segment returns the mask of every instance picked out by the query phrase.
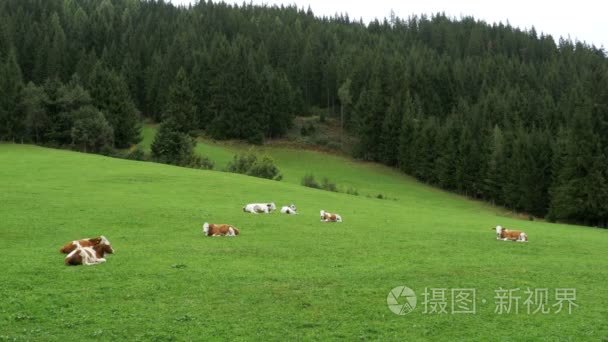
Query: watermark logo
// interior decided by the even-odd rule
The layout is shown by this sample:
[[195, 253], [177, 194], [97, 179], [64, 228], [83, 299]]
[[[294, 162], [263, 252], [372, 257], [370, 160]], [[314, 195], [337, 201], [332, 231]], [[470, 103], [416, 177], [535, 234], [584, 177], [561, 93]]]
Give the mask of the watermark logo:
[[413, 290], [405, 286], [399, 286], [394, 288], [388, 293], [387, 300], [387, 304], [390, 310], [394, 313], [398, 315], [405, 315], [411, 312], [415, 309], [417, 301], [416, 295]]
[[[523, 289], [517, 288], [505, 289], [501, 287], [494, 290], [494, 314], [516, 314], [525, 313], [529, 315], [544, 314], [559, 314], [563, 312], [570, 314], [580, 305], [576, 303], [577, 297], [576, 288], [555, 288], [553, 297], [549, 288], [527, 288]], [[477, 288], [429, 288], [425, 287], [421, 295], [422, 314], [476, 314], [478, 306]], [[417, 298], [413, 290], [405, 286], [400, 286], [392, 289], [387, 296], [387, 305], [392, 312], [398, 315], [405, 315], [411, 312], [416, 308]], [[482, 297], [479, 302], [481, 306], [489, 309], [490, 302]]]

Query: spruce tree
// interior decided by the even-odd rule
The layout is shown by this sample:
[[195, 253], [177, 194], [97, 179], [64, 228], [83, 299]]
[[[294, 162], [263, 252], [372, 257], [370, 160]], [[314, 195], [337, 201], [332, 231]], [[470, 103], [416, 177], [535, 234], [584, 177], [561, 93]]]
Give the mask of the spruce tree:
[[117, 148], [126, 148], [141, 141], [141, 125], [139, 113], [131, 98], [125, 81], [119, 74], [104, 67], [99, 61], [95, 67], [89, 81], [91, 94], [93, 98], [93, 104], [103, 112], [113, 129], [114, 135], [114, 143]]
[[0, 64], [0, 140], [8, 140], [13, 141], [23, 139], [24, 131], [24, 120], [23, 113], [18, 110], [18, 106], [20, 101], [20, 97], [23, 85], [21, 70], [17, 62], [17, 58], [15, 50], [11, 49], [5, 62]]
[[194, 95], [190, 87], [190, 83], [184, 69], [180, 68], [173, 83], [169, 89], [167, 100], [163, 114], [163, 120], [165, 121], [171, 119], [173, 122], [177, 130], [183, 133], [187, 133], [199, 126], [196, 122], [197, 116], [197, 108], [195, 102]]

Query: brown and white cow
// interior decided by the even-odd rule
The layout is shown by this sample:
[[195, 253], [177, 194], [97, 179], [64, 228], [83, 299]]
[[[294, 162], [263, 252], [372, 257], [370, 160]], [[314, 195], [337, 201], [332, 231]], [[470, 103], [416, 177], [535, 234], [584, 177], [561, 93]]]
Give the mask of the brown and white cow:
[[327, 212], [323, 210], [321, 210], [320, 213], [320, 217], [322, 222], [342, 222], [342, 219], [340, 215], [332, 213]]
[[91, 247], [102, 243], [110, 245], [110, 243], [105, 236], [98, 236], [100, 237], [82, 239], [80, 240], [75, 240], [68, 243], [63, 246], [60, 250], [61, 253], [68, 254], [75, 250], [78, 247]]
[[517, 230], [513, 230], [507, 229], [499, 225], [495, 228], [496, 232], [496, 236], [497, 240], [501, 240], [506, 241], [508, 240], [520, 242], [528, 242], [528, 238], [526, 233], [522, 231]]
[[205, 222], [202, 229], [205, 236], [227, 236], [231, 237], [239, 235], [240, 231], [235, 227], [231, 225], [227, 224], [212, 224]]
[[83, 246], [78, 246], [71, 252], [66, 256], [65, 260], [65, 264], [69, 266], [82, 265], [94, 265], [106, 262], [105, 255], [114, 253], [114, 251], [110, 244], [106, 244], [102, 242], [93, 246], [81, 247]]

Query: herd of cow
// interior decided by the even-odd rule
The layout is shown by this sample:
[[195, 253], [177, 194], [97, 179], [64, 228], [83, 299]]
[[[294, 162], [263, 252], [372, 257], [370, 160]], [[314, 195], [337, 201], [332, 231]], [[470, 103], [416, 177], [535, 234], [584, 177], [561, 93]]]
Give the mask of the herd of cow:
[[[67, 254], [65, 261], [65, 265], [94, 265], [106, 262], [105, 255], [115, 253], [108, 239], [102, 235], [98, 237], [75, 240], [64, 245], [60, 250], [61, 253]], [[204, 222], [202, 230], [204, 236], [224, 236], [233, 237], [239, 235], [239, 229], [232, 225], [228, 224], [216, 224]], [[528, 242], [528, 235], [523, 231], [507, 229], [499, 225], [495, 227], [497, 240], [523, 242]], [[268, 214], [277, 209], [274, 203], [252, 203], [244, 206], [242, 211], [254, 214], [264, 213]], [[337, 214], [327, 212], [321, 209], [320, 214], [321, 222], [342, 222], [341, 216]], [[282, 206], [280, 213], [292, 215], [297, 213], [295, 205]]]
[[[94, 265], [106, 262], [105, 258], [106, 254], [113, 254], [114, 251], [108, 239], [104, 235], [99, 237], [76, 240], [66, 243], [60, 250], [61, 253], [68, 254], [65, 258], [65, 265]], [[239, 229], [229, 224], [212, 224], [205, 222], [203, 225], [203, 235], [208, 236], [236, 236], [240, 233]], [[268, 214], [276, 210], [275, 203], [252, 203], [244, 206], [242, 211], [255, 214], [262, 213]], [[331, 213], [321, 210], [320, 217], [322, 222], [342, 222], [341, 216], [337, 214]], [[283, 206], [280, 211], [281, 213], [291, 215], [297, 214], [297, 210], [294, 204]]]
[[[203, 224], [202, 231], [204, 236], [224, 236], [233, 237], [240, 234], [240, 230], [234, 226], [229, 224], [215, 224], [206, 222]], [[257, 214], [263, 213], [268, 214], [276, 210], [276, 204], [271, 202], [272, 203], [251, 203], [244, 206], [243, 211], [248, 213]], [[321, 222], [342, 222], [341, 216], [337, 214], [331, 213], [321, 210], [320, 213]], [[291, 215], [297, 214], [297, 207], [293, 204], [292, 204], [281, 207], [280, 213]]]

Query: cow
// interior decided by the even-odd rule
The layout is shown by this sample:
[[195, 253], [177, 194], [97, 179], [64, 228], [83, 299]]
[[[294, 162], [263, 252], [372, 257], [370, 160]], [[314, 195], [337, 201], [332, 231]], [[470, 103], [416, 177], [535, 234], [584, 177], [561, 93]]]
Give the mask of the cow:
[[520, 242], [528, 242], [528, 237], [526, 233], [518, 230], [509, 230], [499, 225], [494, 228], [491, 228], [496, 231], [496, 236], [497, 240], [501, 240], [506, 241], [508, 240]]
[[286, 214], [297, 214], [296, 210], [296, 206], [293, 204], [292, 204], [288, 206], [283, 206], [280, 211], [281, 213]]
[[320, 213], [320, 217], [322, 222], [342, 222], [342, 220], [341, 216], [337, 214], [329, 213], [323, 210], [321, 210]]
[[79, 240], [75, 240], [65, 244], [60, 250], [60, 253], [67, 254], [71, 253], [73, 251], [78, 247], [91, 247], [102, 243], [110, 245], [110, 243], [105, 236], [99, 236], [94, 238], [87, 238]]
[[102, 243], [91, 246], [84, 247], [79, 245], [71, 252], [66, 256], [65, 261], [65, 265], [71, 266], [80, 265], [94, 265], [106, 262], [105, 255], [114, 253], [114, 251], [110, 244]]
[[243, 211], [256, 214], [261, 213], [265, 213], [267, 214], [277, 209], [275, 203], [250, 203], [252, 204], [248, 204], [243, 207]]
[[208, 236], [226, 236], [233, 237], [239, 235], [240, 233], [239, 229], [231, 225], [227, 224], [212, 224], [205, 222], [202, 228], [203, 235]]

